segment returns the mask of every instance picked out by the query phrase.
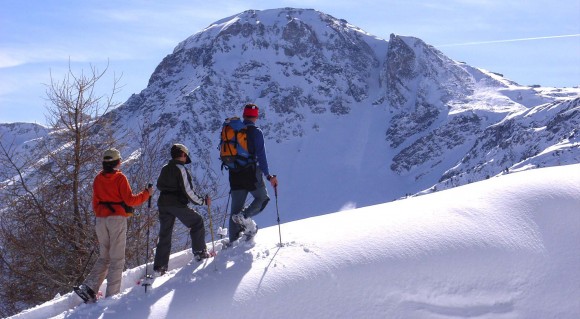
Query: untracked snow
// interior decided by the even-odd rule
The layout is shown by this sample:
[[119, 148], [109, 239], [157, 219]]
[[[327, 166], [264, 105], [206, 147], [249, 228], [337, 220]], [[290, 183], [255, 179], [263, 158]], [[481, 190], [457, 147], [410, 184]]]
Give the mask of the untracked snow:
[[143, 266], [124, 272], [122, 293], [111, 298], [102, 299], [96, 304], [81, 304], [80, 299], [71, 293], [19, 314], [13, 318], [334, 318], [580, 318], [580, 164], [515, 173], [432, 194], [369, 207], [359, 208], [282, 224], [281, 228], [283, 247], [278, 247], [279, 235], [277, 226], [259, 230], [255, 245], [242, 244], [219, 252], [217, 257], [202, 263], [193, 262], [189, 250], [172, 255], [169, 273], [157, 279], [147, 293], [137, 283], [144, 272]]

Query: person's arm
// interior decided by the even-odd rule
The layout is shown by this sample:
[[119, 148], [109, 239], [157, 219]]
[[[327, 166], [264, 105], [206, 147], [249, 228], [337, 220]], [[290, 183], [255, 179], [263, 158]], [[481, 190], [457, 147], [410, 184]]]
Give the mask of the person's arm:
[[177, 165], [181, 174], [180, 175], [180, 188], [181, 186], [183, 192], [187, 195], [190, 201], [196, 205], [206, 205], [207, 203], [204, 197], [200, 195], [196, 192], [194, 190], [189, 184], [188, 178], [188, 174], [184, 166], [182, 165]]
[[122, 200], [126, 205], [131, 206], [136, 206], [140, 205], [144, 202], [150, 197], [150, 193], [148, 189], [145, 189], [139, 193], [135, 195], [133, 194], [129, 183], [125, 175], [121, 173], [121, 177], [119, 177], [119, 185], [118, 183], [120, 193]]
[[255, 154], [260, 168], [264, 175], [265, 176], [270, 175], [266, 153], [265, 144], [264, 140], [263, 133], [260, 129], [257, 128], [253, 130], [253, 137]]

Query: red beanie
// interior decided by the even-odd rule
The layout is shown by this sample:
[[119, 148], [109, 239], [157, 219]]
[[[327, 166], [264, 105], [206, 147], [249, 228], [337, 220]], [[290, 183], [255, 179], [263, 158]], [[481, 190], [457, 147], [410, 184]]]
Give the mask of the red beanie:
[[259, 114], [259, 107], [254, 104], [246, 104], [243, 113], [244, 118], [245, 117], [255, 117], [257, 118]]

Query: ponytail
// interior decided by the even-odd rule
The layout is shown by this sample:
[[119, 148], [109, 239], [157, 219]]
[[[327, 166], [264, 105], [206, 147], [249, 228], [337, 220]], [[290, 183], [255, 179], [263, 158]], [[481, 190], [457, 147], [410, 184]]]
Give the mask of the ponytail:
[[117, 160], [113, 161], [104, 161], [102, 162], [103, 170], [104, 173], [111, 173], [115, 172], [115, 168], [120, 162], [120, 160]]

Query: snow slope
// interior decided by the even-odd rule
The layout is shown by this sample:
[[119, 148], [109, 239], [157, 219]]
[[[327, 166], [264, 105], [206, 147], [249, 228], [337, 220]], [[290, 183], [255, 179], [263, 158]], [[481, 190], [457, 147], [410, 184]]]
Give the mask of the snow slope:
[[191, 254], [186, 251], [172, 255], [169, 274], [157, 279], [147, 294], [135, 283], [144, 271], [143, 267], [125, 271], [122, 294], [91, 305], [81, 304], [76, 296], [67, 294], [15, 316], [16, 318], [351, 318], [580, 318], [580, 312], [580, 209], [580, 164], [515, 173], [428, 195], [295, 221], [281, 226], [283, 247], [278, 247], [278, 226], [261, 230], [253, 247], [245, 244], [223, 251], [215, 258], [203, 263], [191, 262]]

